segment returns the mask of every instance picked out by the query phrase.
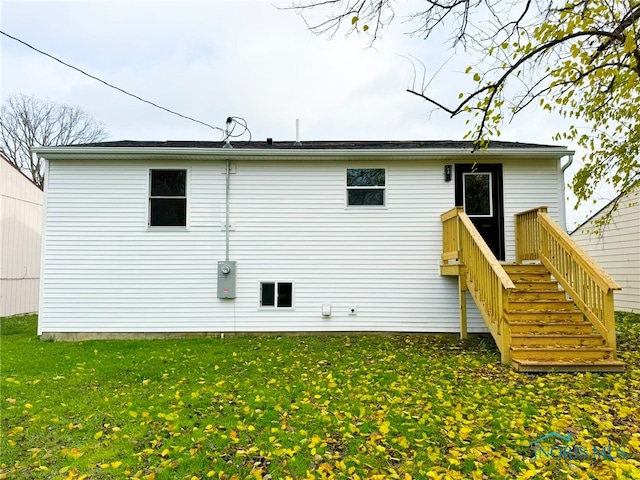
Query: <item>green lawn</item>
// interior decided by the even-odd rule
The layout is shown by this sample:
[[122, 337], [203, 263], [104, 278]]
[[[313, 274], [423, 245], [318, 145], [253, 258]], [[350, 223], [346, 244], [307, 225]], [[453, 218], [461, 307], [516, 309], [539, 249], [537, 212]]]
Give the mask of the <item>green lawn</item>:
[[[36, 317], [18, 317], [1, 319], [1, 366], [0, 479], [145, 478], [149, 479], [408, 478], [512, 479], [517, 478], [640, 478], [640, 315], [618, 314], [619, 356], [629, 364], [625, 374], [518, 374], [499, 364], [499, 354], [490, 338], [475, 339], [463, 344], [455, 337], [412, 335], [241, 337], [130, 341], [41, 342], [36, 335]], [[535, 460], [532, 442], [550, 432], [573, 435], [565, 451], [560, 440], [547, 439]]]

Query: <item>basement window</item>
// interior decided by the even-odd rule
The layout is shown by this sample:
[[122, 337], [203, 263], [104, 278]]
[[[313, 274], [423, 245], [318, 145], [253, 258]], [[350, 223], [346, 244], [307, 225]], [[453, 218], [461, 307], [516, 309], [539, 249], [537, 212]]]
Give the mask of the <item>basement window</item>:
[[386, 173], [384, 168], [380, 169], [347, 169], [347, 206], [385, 206], [385, 200]]
[[157, 169], [150, 171], [149, 221], [149, 226], [186, 226], [186, 217], [187, 207], [186, 188], [187, 170], [179, 170]]
[[290, 308], [292, 307], [293, 292], [293, 284], [290, 282], [261, 282], [261, 300], [260, 305], [263, 307]]

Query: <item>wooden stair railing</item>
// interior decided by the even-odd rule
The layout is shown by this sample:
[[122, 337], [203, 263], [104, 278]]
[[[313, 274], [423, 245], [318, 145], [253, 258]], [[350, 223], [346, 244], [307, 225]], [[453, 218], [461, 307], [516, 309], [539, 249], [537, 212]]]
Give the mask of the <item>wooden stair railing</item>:
[[456, 207], [440, 216], [443, 226], [443, 249], [442, 260], [446, 263], [457, 260], [458, 269], [461, 316], [461, 337], [466, 338], [466, 323], [465, 290], [469, 291], [482, 315], [501, 353], [501, 363], [510, 363], [511, 359], [509, 327], [505, 320], [504, 313], [508, 306], [510, 291], [515, 290], [515, 285], [475, 227], [467, 215], [463, 212], [461, 207]]
[[612, 348], [615, 359], [616, 339], [614, 309], [614, 291], [621, 289], [612, 278], [576, 244], [566, 232], [550, 218], [547, 212], [547, 207], [539, 207], [516, 215], [516, 263], [526, 260], [538, 260], [545, 265], [561, 286], [570, 296], [580, 310], [602, 336], [606, 346]]
[[536, 372], [551, 371], [592, 371], [623, 372], [626, 364], [616, 359], [616, 341], [614, 315], [613, 292], [618, 286], [548, 215], [544, 206], [516, 215], [516, 263], [507, 265], [500, 264], [469, 218], [459, 206], [441, 215], [443, 227], [443, 250], [440, 270], [442, 275], [458, 276], [459, 288], [461, 338], [466, 338], [466, 291], [470, 292], [501, 353], [501, 361], [520, 371]]

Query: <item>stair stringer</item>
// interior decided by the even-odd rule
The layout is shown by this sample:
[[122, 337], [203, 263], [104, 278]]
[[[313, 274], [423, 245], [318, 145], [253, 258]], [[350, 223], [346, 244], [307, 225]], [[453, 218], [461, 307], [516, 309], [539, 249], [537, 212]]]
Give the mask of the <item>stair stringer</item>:
[[509, 326], [505, 320], [505, 301], [508, 302], [509, 291], [505, 289], [502, 290], [503, 294], [502, 308], [499, 317], [499, 322], [495, 322], [491, 321], [493, 312], [487, 307], [487, 303], [483, 299], [481, 293], [473, 281], [469, 277], [465, 271], [466, 282], [466, 286], [493, 338], [501, 354], [501, 363], [506, 364], [511, 363], [511, 342]]

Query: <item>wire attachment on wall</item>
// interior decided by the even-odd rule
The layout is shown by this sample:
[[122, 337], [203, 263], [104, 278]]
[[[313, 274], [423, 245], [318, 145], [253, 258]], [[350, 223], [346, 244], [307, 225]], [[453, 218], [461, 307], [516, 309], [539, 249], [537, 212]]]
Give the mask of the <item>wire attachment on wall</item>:
[[[250, 130], [245, 119], [241, 117], [229, 116], [231, 117], [227, 117], [226, 123], [226, 127], [223, 140], [225, 143], [224, 148], [233, 148], [230, 142], [232, 138], [238, 138], [246, 134], [250, 135], [248, 141], [251, 141], [252, 135]], [[234, 133], [237, 127], [241, 130], [237, 133]]]

